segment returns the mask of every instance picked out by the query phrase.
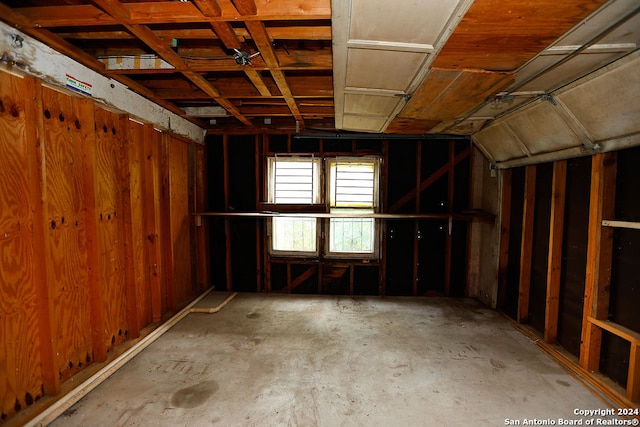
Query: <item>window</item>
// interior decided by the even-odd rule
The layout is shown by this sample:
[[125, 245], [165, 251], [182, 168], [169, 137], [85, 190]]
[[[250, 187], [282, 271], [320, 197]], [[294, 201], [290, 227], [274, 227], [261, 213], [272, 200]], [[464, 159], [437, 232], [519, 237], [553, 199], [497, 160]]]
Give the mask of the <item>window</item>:
[[[276, 204], [298, 204], [307, 205], [319, 202], [320, 190], [320, 159], [311, 157], [276, 157], [268, 159], [268, 167], [269, 179], [268, 196], [269, 202]], [[301, 256], [317, 255], [317, 228], [318, 224], [316, 218], [273, 217], [271, 221], [271, 249], [273, 254]]]
[[[366, 215], [374, 214], [378, 208], [378, 180], [380, 159], [372, 157], [343, 157], [329, 158], [322, 164], [318, 157], [269, 157], [268, 162], [268, 201], [276, 205], [298, 205], [327, 204], [324, 211], [338, 216], [322, 221], [313, 217], [285, 216], [287, 215], [273, 217], [270, 223], [271, 253], [275, 255], [298, 256], [315, 256], [322, 251], [327, 257], [342, 257], [373, 258], [377, 257], [378, 236], [377, 223], [375, 219]], [[320, 225], [325, 230], [324, 239], [320, 239]], [[323, 176], [327, 186], [322, 187]]]
[[329, 176], [327, 183], [328, 189], [330, 213], [344, 215], [346, 217], [331, 218], [329, 222], [329, 244], [325, 252], [327, 256], [355, 256], [371, 258], [377, 256], [377, 236], [375, 219], [371, 218], [347, 217], [351, 214], [362, 215], [375, 213], [378, 203], [378, 180], [379, 160], [374, 158], [336, 158], [327, 160], [327, 168]]

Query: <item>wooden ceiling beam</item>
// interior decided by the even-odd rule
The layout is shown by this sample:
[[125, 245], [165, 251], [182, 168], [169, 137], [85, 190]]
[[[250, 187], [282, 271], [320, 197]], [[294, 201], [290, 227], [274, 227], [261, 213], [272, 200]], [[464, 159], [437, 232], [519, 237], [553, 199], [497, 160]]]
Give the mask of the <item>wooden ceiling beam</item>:
[[234, 5], [239, 13], [244, 16], [257, 15], [258, 11], [256, 4], [254, 0], [231, 0]]
[[[37, 39], [57, 51], [75, 60], [96, 72], [104, 73], [105, 69], [104, 64], [92, 56], [79, 49], [53, 33], [47, 30], [34, 27], [32, 22], [26, 17], [22, 16], [14, 10], [1, 3], [0, 4], [0, 15], [2, 15], [4, 20], [18, 28], [23, 32]], [[123, 75], [115, 75], [110, 77], [126, 86], [137, 93], [151, 100], [166, 109], [177, 114], [182, 115], [183, 111], [174, 104], [166, 101], [166, 99], [156, 97], [154, 93], [141, 84]], [[198, 119], [187, 119], [200, 126], [204, 125]]]
[[215, 0], [193, 0], [197, 8], [201, 11], [204, 16], [212, 17], [213, 16], [222, 16], [222, 11], [217, 1]]
[[[121, 4], [128, 11], [130, 18], [130, 23], [140, 25], [171, 23], [189, 23], [222, 21], [237, 22], [239, 18], [246, 21], [289, 21], [312, 20], [331, 20], [330, 0], [305, 0], [303, 7], [298, 0], [280, 0], [276, 2], [268, 2], [263, 0], [256, 2], [259, 13], [243, 15], [225, 14], [207, 17], [192, 2], [142, 2]], [[89, 26], [119, 25], [118, 19], [103, 12], [98, 8], [92, 5], [71, 5], [67, 6], [48, 6], [17, 8], [16, 11], [41, 27], [66, 27]]]
[[[269, 36], [263, 23], [254, 21], [245, 21], [245, 24], [260, 53], [263, 60], [270, 70], [272, 76], [281, 93], [284, 97], [295, 119], [304, 125], [303, 118], [297, 105], [286, 79], [284, 72], [279, 69], [280, 65], [272, 45], [272, 41]], [[242, 15], [253, 13], [255, 4], [252, 0], [233, 0], [234, 4], [238, 10]]]
[[245, 73], [259, 92], [261, 96], [266, 97], [270, 97], [272, 96], [270, 91], [259, 72], [253, 69], [245, 68]]
[[146, 44], [153, 50], [163, 59], [176, 68], [185, 69], [182, 74], [215, 100], [221, 106], [226, 109], [229, 113], [248, 126], [252, 126], [251, 122], [245, 117], [240, 112], [232, 103], [225, 98], [221, 96], [217, 89], [210, 84], [201, 74], [189, 70], [187, 65], [183, 58], [178, 55], [170, 46], [157, 37], [151, 29], [143, 25], [131, 24], [127, 22], [131, 16], [124, 7], [118, 0], [93, 0], [96, 4], [112, 16], [117, 17], [125, 28]]
[[[267, 31], [271, 40], [331, 40], [331, 26], [320, 26], [308, 27], [296, 26], [294, 27], [267, 27]], [[60, 37], [67, 39], [96, 40], [129, 40], [135, 38], [131, 34], [125, 31], [117, 30], [115, 31], [85, 31], [61, 32], [55, 33]], [[159, 38], [174, 39], [217, 39], [218, 35], [214, 31], [207, 29], [175, 29], [173, 30], [153, 30]], [[235, 35], [241, 42], [245, 39], [250, 38], [248, 31], [244, 28], [233, 28]]]

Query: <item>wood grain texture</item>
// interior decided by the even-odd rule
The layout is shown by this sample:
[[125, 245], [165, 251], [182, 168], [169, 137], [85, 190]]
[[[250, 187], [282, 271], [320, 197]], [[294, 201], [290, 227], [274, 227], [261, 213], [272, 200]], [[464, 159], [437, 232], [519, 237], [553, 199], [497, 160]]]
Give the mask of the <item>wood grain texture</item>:
[[88, 281], [86, 215], [85, 210], [85, 191], [83, 187], [81, 143], [86, 132], [93, 131], [93, 123], [81, 123], [80, 118], [81, 100], [43, 87], [45, 161], [46, 169], [46, 191], [45, 220], [49, 225], [46, 239], [48, 283], [51, 288], [53, 315], [56, 322], [52, 337], [56, 343], [55, 351], [58, 355], [58, 374], [62, 382], [78, 371], [93, 359], [91, 332], [89, 326], [91, 322]]
[[134, 273], [134, 282], [137, 305], [138, 327], [141, 329], [153, 322], [152, 313], [149, 260], [146, 248], [147, 236], [145, 225], [144, 170], [144, 126], [130, 120], [129, 127], [128, 161], [130, 174], [129, 182], [132, 230], [132, 240], [134, 263], [133, 267]]
[[602, 226], [602, 218], [612, 218], [615, 212], [615, 195], [617, 164], [617, 153], [595, 154], [592, 161], [588, 230], [587, 261], [585, 284], [584, 305], [580, 352], [580, 366], [590, 371], [598, 370], [600, 363], [600, 358], [602, 339], [602, 333], [601, 329], [588, 320], [589, 315], [599, 320], [607, 319], [609, 308], [613, 236], [613, 230]]
[[6, 73], [0, 73], [0, 163], [4, 165], [0, 169], [0, 411], [5, 418], [31, 404], [42, 396], [43, 381], [39, 339], [40, 335], [38, 317], [36, 271], [39, 260], [35, 259], [32, 230], [34, 226], [31, 214], [27, 140], [28, 124], [35, 117], [27, 117], [27, 112], [33, 110], [33, 100], [24, 96], [29, 82]]
[[160, 157], [162, 138], [162, 134], [156, 131], [152, 125], [145, 125], [144, 134], [144, 169], [144, 211], [146, 240], [145, 244], [148, 258], [148, 267], [150, 272], [151, 302], [153, 322], [161, 321], [163, 313], [167, 313], [166, 288], [166, 276], [162, 251], [163, 243], [165, 236], [161, 231], [162, 223], [162, 211], [161, 199], [163, 192], [163, 187], [160, 170], [161, 164]]
[[518, 68], [603, 4], [606, 0], [569, 0], [560, 2], [553, 0], [539, 0], [534, 2], [525, 0], [476, 0], [452, 34], [433, 64], [434, 67], [450, 69], [472, 68], [501, 71], [512, 71]]
[[523, 211], [521, 248], [518, 307], [517, 321], [520, 323], [527, 323], [529, 315], [530, 285], [531, 281], [532, 256], [534, 232], [535, 197], [536, 179], [536, 165], [531, 165], [526, 167], [525, 174], [524, 204]]
[[97, 235], [100, 293], [102, 308], [104, 314], [101, 334], [107, 349], [112, 349], [126, 340], [128, 336], [127, 309], [127, 301], [125, 283], [124, 247], [123, 234], [123, 215], [120, 172], [120, 153], [124, 131], [120, 125], [119, 116], [97, 107], [95, 113], [95, 186], [97, 225]]
[[192, 286], [193, 276], [191, 258], [192, 257], [190, 232], [192, 219], [190, 214], [189, 195], [189, 145], [180, 140], [173, 138], [169, 141], [169, 173], [170, 185], [169, 189], [171, 208], [170, 212], [171, 240], [173, 260], [175, 302], [179, 307], [187, 303], [193, 296]]
[[409, 128], [413, 134], [425, 132], [441, 123], [448, 122], [460, 117], [477, 105], [485, 101], [487, 97], [512, 83], [514, 79], [514, 74], [499, 72], [491, 72], [480, 70], [454, 70], [433, 68], [429, 73], [403, 109], [387, 128], [387, 132], [394, 133], [406, 133]]

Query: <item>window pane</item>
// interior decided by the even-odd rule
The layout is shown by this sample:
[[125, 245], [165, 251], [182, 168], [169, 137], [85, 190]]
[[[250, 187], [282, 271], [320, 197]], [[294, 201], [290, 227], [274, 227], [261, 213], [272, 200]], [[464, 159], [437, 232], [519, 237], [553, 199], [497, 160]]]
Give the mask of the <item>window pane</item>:
[[317, 203], [319, 191], [319, 160], [312, 158], [270, 158], [270, 201], [277, 204], [308, 204]]
[[342, 160], [339, 159], [330, 161], [330, 206], [335, 207], [375, 207], [376, 177], [376, 167], [377, 163], [374, 159], [356, 160]]
[[316, 252], [316, 218], [310, 218], [274, 217], [272, 221], [272, 230], [273, 250], [280, 251], [289, 251], [312, 252]]
[[332, 218], [330, 221], [330, 241], [329, 248], [330, 252], [367, 253], [373, 253], [375, 241], [375, 220], [372, 218]]

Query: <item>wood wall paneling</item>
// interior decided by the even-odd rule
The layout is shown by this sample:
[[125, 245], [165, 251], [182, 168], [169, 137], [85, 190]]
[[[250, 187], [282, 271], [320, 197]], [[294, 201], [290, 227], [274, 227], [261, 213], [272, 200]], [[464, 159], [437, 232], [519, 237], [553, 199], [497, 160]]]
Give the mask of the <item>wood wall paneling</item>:
[[128, 328], [126, 335], [130, 338], [137, 338], [140, 334], [140, 323], [138, 313], [137, 288], [135, 278], [135, 268], [134, 243], [132, 213], [132, 203], [130, 161], [130, 152], [131, 136], [128, 116], [121, 114], [119, 117], [119, 128], [122, 134], [120, 141], [118, 164], [119, 176], [119, 185], [121, 189], [121, 210], [123, 255], [125, 284], [127, 322]]
[[62, 382], [94, 359], [91, 331], [87, 326], [91, 324], [89, 285], [88, 250], [86, 203], [93, 203], [86, 200], [83, 171], [82, 141], [94, 127], [91, 115], [86, 110], [92, 106], [85, 101], [43, 87], [45, 163], [46, 172], [45, 221], [49, 225], [46, 236], [48, 281], [52, 295], [51, 305], [56, 321], [53, 332], [58, 358], [57, 370]]
[[191, 238], [192, 218], [190, 214], [189, 191], [190, 174], [189, 165], [189, 144], [172, 137], [168, 142], [168, 148], [169, 184], [168, 188], [170, 203], [170, 232], [171, 260], [166, 260], [167, 266], [167, 271], [172, 271], [174, 301], [170, 307], [172, 311], [185, 305], [193, 296], [193, 290], [192, 286], [193, 276], [191, 254]]
[[160, 201], [161, 190], [160, 173], [160, 152], [161, 134], [154, 129], [152, 125], [146, 124], [144, 128], [144, 137], [142, 141], [144, 145], [143, 158], [144, 164], [143, 168], [144, 174], [143, 182], [145, 231], [150, 285], [152, 314], [153, 322], [160, 322], [163, 314], [166, 310], [166, 293], [164, 285], [165, 277], [163, 267], [162, 251], [161, 218], [160, 214], [161, 210]]
[[147, 220], [153, 217], [153, 210], [147, 204], [146, 193], [147, 189], [146, 182], [147, 175], [145, 171], [146, 162], [145, 155], [145, 126], [129, 120], [128, 162], [130, 175], [129, 183], [130, 187], [131, 221], [132, 225], [132, 241], [134, 261], [133, 266], [135, 290], [137, 305], [138, 330], [154, 321], [152, 309], [152, 276], [153, 270], [150, 264], [150, 253], [147, 246], [150, 245]]
[[[41, 251], [34, 247], [35, 229], [40, 227], [40, 223], [34, 222], [42, 219], [42, 214], [31, 216], [32, 193], [41, 191], [33, 180], [38, 171], [33, 163], [36, 159], [31, 157], [35, 152], [35, 127], [30, 127], [36, 120], [36, 112], [30, 98], [24, 96], [25, 92], [33, 95], [35, 82], [30, 79], [21, 79], [0, 71], [0, 163], [4, 165], [0, 169], [0, 271], [0, 409], [3, 419], [31, 404], [42, 396], [44, 389], [40, 341], [41, 335], [38, 306], [41, 301], [37, 287], [43, 275], [41, 270], [42, 262], [37, 256]], [[42, 311], [48, 314], [48, 307]]]
[[122, 195], [120, 153], [125, 132], [121, 125], [120, 116], [102, 109], [95, 108], [96, 133], [94, 154], [95, 172], [95, 192], [97, 223], [97, 240], [99, 260], [99, 295], [103, 313], [102, 339], [106, 341], [106, 348], [111, 349], [128, 339], [127, 298], [124, 255], [125, 249], [123, 236], [124, 222]]

